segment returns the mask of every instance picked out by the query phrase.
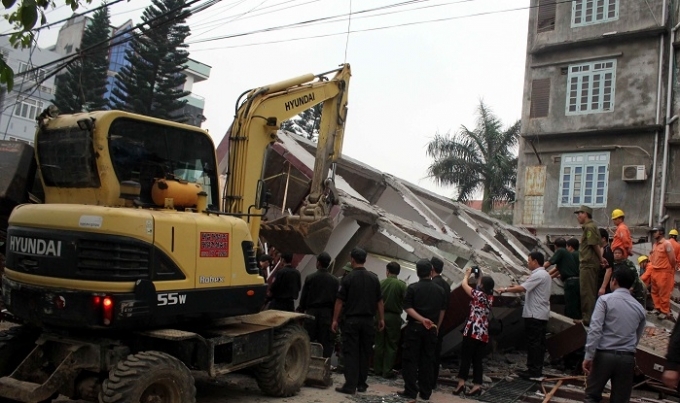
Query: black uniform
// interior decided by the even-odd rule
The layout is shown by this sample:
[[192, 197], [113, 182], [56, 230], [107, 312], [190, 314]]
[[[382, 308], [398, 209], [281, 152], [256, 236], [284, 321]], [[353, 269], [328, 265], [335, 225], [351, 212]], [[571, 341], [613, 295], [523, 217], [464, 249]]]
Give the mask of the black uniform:
[[331, 357], [333, 348], [331, 326], [334, 306], [339, 286], [339, 280], [325, 269], [318, 269], [316, 272], [306, 277], [298, 307], [299, 311], [304, 312], [315, 317], [314, 321], [308, 321], [305, 326], [309, 335], [311, 341], [320, 343], [323, 347], [323, 357]]
[[[676, 322], [668, 343], [668, 348], [667, 352], [666, 359], [667, 360], [665, 370], [680, 371], [680, 320]], [[680, 393], [680, 383], [677, 387], [677, 389]]]
[[[414, 399], [420, 393], [421, 398], [428, 400], [432, 392], [434, 352], [437, 341], [437, 328], [426, 329], [422, 323], [418, 322], [409, 315], [408, 322], [404, 332], [404, 339], [402, 355], [402, 373], [405, 384], [405, 394]], [[421, 278], [418, 282], [408, 286], [404, 304], [404, 310], [411, 308], [437, 325], [441, 311], [445, 310], [445, 304], [446, 298], [444, 290], [438, 285], [428, 278]]]
[[[434, 369], [432, 380], [432, 385], [431, 389], [436, 389], [437, 383], [440, 367], [440, 360], [442, 344], [444, 333], [440, 330], [437, 339], [434, 355], [433, 369]], [[448, 307], [451, 289], [449, 284], [439, 275], [432, 278], [432, 282], [436, 284], [442, 288], [445, 293], [445, 311]]]
[[270, 290], [272, 300], [269, 306], [269, 309], [273, 309], [294, 312], [294, 301], [298, 298], [301, 287], [301, 275], [295, 268], [289, 265], [287, 265], [275, 272], [275, 277], [271, 285]]
[[344, 372], [345, 380], [344, 389], [353, 391], [358, 388], [366, 388], [370, 356], [375, 337], [375, 328], [374, 317], [376, 313], [378, 304], [382, 299], [380, 284], [378, 276], [362, 267], [357, 267], [343, 277], [337, 298], [344, 302], [343, 309], [344, 318], [341, 331], [342, 335], [342, 346], [344, 361]]

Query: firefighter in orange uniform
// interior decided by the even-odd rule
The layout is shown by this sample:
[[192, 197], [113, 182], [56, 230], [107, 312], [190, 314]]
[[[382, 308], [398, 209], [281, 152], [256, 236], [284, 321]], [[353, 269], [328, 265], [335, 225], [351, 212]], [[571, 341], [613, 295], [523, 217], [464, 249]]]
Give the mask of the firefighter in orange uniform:
[[654, 227], [651, 231], [654, 240], [653, 247], [649, 257], [650, 262], [646, 267], [644, 275], [640, 279], [647, 284], [651, 283], [651, 293], [655, 308], [653, 312], [658, 314], [659, 319], [671, 318], [670, 301], [670, 297], [675, 284], [675, 269], [676, 265], [675, 252], [671, 243], [664, 238], [664, 228], [660, 227]]

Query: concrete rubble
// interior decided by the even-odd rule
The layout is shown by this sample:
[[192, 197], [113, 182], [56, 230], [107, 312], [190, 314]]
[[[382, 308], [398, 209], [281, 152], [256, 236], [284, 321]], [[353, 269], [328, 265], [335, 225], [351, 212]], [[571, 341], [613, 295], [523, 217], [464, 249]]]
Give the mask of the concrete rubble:
[[[520, 283], [530, 273], [526, 267], [526, 257], [530, 251], [538, 250], [549, 256], [551, 252], [540, 239], [524, 228], [513, 226], [456, 202], [343, 155], [336, 169], [336, 186], [342, 202], [331, 210], [335, 227], [325, 250], [335, 259], [334, 273], [340, 275], [349, 258], [349, 250], [359, 245], [369, 252], [366, 268], [385, 278], [385, 264], [394, 259], [402, 265], [401, 278], [408, 283], [417, 281], [414, 264], [417, 259], [437, 256], [445, 262], [444, 277], [452, 287], [452, 297], [442, 329], [447, 334], [444, 340], [443, 356], [452, 355], [461, 339], [459, 330], [467, 315], [468, 298], [459, 286], [468, 267], [477, 265], [501, 287]], [[313, 171], [315, 144], [296, 135], [281, 131], [266, 160], [265, 180], [272, 195], [268, 220], [296, 212], [308, 191]], [[585, 345], [586, 330], [559, 313], [559, 306], [563, 293], [561, 281], [553, 280], [553, 310], [549, 324], [548, 352], [554, 362]], [[659, 382], [670, 328], [670, 322], [656, 323], [652, 317], [637, 356], [647, 381]], [[535, 389], [535, 395], [525, 395], [524, 401], [570, 401], [583, 399], [583, 379], [572, 377], [548, 366], [546, 372], [548, 380]], [[512, 349], [523, 342], [521, 311], [521, 301], [515, 296], [499, 298], [494, 312], [504, 323], [503, 338], [494, 343], [494, 348]], [[516, 370], [523, 369], [524, 356], [505, 355], [503, 359], [487, 362], [487, 372], [493, 383], [513, 377]], [[303, 256], [297, 266], [304, 277], [315, 270], [315, 256]], [[394, 401], [380, 396], [375, 398], [357, 397], [356, 401], [381, 402]], [[443, 371], [441, 379], [445, 384], [448, 375], [454, 383], [455, 372]], [[654, 401], [651, 395], [643, 401]]]

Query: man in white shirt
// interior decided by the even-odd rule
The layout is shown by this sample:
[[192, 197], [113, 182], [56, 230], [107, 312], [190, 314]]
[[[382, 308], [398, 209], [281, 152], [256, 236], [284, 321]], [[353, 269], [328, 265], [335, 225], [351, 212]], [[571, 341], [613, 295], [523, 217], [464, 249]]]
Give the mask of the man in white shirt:
[[505, 287], [495, 291], [501, 293], [510, 292], [515, 293], [526, 292], [525, 302], [522, 315], [524, 319], [527, 342], [527, 370], [518, 374], [522, 377], [528, 379], [541, 378], [545, 353], [545, 335], [550, 312], [551, 277], [544, 267], [545, 256], [540, 252], [531, 252], [528, 257], [528, 268], [533, 271], [524, 283], [510, 287]]

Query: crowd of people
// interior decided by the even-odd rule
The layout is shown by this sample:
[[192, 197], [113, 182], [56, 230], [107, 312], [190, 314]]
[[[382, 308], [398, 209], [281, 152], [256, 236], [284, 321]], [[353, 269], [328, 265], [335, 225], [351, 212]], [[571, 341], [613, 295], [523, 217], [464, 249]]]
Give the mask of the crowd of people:
[[[541, 252], [530, 252], [526, 264], [531, 273], [523, 283], [495, 289], [493, 277], [483, 275], [476, 266], [467, 270], [461, 286], [471, 300], [467, 319], [464, 325], [458, 382], [452, 393], [474, 396], [482, 393], [483, 357], [490, 338], [489, 330], [494, 294], [525, 293], [523, 313], [527, 350], [526, 370], [518, 375], [531, 379], [542, 378], [546, 347], [546, 331], [549, 317], [552, 279], [558, 277], [563, 284], [565, 303], [564, 314], [586, 328], [587, 339], [580, 367], [587, 376], [586, 402], [600, 402], [606, 382], [611, 382], [611, 402], [627, 402], [631, 393], [635, 350], [645, 325], [648, 290], [652, 299], [651, 313], [662, 319], [674, 320], [670, 310], [670, 297], [674, 284], [674, 275], [680, 261], [680, 246], [676, 239], [678, 231], [673, 229], [668, 240], [662, 227], [652, 228], [652, 250], [637, 259], [639, 269], [631, 260], [633, 243], [622, 209], [613, 210], [611, 217], [616, 227], [611, 244], [608, 229], [596, 227], [590, 207], [582, 206], [575, 213], [582, 230], [581, 240], [559, 238], [554, 241], [555, 251], [547, 261]], [[305, 324], [311, 340], [322, 344], [324, 357], [331, 357], [335, 346], [344, 367], [345, 382], [335, 390], [347, 394], [366, 391], [371, 357], [375, 375], [389, 379], [396, 377], [395, 364], [400, 346], [404, 389], [398, 392], [401, 397], [428, 399], [437, 386], [443, 334], [440, 330], [451, 292], [449, 284], [441, 277], [445, 262], [436, 257], [418, 260], [415, 265], [419, 281], [409, 285], [398, 278], [402, 267], [396, 262], [387, 263], [384, 280], [364, 268], [368, 253], [360, 248], [353, 248], [343, 276], [339, 279], [330, 272], [332, 258], [326, 251], [317, 256], [315, 273], [308, 276], [302, 285], [299, 271], [292, 266], [292, 254], [276, 252], [259, 257], [261, 273], [268, 285], [266, 308], [293, 311], [295, 300], [300, 296], [297, 310], [315, 317]], [[663, 375], [677, 387], [680, 349], [668, 353], [678, 363]], [[672, 335], [680, 344], [680, 330], [676, 329]], [[472, 366], [472, 385], [466, 384]], [[341, 341], [341, 350], [337, 350], [338, 337]]]

